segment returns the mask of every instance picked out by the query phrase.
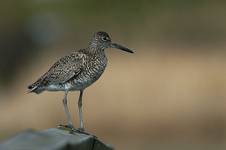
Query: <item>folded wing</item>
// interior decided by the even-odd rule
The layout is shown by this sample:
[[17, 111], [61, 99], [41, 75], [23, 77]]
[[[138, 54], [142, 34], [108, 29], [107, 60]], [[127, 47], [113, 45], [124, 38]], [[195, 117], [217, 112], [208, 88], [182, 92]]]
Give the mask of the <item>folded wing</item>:
[[29, 92], [33, 92], [40, 93], [38, 89], [40, 89], [46, 86], [51, 85], [63, 84], [64, 83], [71, 79], [76, 77], [81, 71], [84, 65], [84, 60], [86, 56], [86, 55], [80, 52], [75, 52], [70, 55], [66, 56], [65, 56], [60, 59], [41, 77], [34, 83], [29, 86], [28, 85]]

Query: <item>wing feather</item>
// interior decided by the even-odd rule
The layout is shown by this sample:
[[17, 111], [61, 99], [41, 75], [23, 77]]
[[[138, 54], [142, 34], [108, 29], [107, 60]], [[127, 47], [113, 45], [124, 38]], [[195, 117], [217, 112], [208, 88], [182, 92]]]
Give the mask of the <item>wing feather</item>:
[[63, 57], [54, 64], [44, 76], [43, 81], [42, 79], [42, 84], [47, 84], [45, 85], [54, 84], [61, 84], [66, 82], [72, 78], [78, 75], [81, 71], [84, 64], [85, 54], [84, 54], [80, 52], [75, 52], [70, 55]]

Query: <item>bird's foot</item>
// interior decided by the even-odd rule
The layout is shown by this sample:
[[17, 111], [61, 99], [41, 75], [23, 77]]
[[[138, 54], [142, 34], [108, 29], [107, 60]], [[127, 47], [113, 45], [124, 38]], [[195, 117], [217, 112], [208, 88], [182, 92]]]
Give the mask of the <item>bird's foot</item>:
[[84, 132], [86, 130], [83, 128], [78, 128], [77, 130], [81, 132]]
[[89, 133], [84, 130], [84, 128], [74, 128], [74, 126], [69, 124], [70, 125], [60, 125], [62, 124], [58, 125], [58, 128], [61, 129], [66, 130], [73, 134], [73, 133], [77, 132], [75, 133], [79, 133], [92, 136], [95, 138], [98, 138], [96, 136]]
[[61, 124], [57, 126], [59, 127], [57, 128], [69, 131], [72, 131], [74, 128], [74, 126], [70, 124], [66, 125], [63, 125]]
[[76, 128], [78, 129], [74, 128], [73, 127], [72, 131], [83, 134], [93, 136], [94, 138], [98, 138], [96, 136], [89, 133], [84, 130], [84, 128]]

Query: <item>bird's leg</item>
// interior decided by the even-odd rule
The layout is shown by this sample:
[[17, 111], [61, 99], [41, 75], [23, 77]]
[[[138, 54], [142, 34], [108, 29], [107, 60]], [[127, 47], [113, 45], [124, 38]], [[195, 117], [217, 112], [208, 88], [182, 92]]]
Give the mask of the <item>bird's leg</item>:
[[77, 128], [74, 128], [72, 123], [71, 118], [68, 107], [67, 106], [67, 96], [68, 92], [65, 92], [65, 96], [63, 101], [66, 115], [67, 115], [68, 123], [68, 125], [64, 126], [60, 125], [59, 128], [62, 128], [68, 130], [69, 127], [69, 130], [71, 133], [76, 132], [84, 134], [94, 136], [92, 137], [97, 137], [95, 136], [90, 134], [84, 131], [83, 119], [82, 106], [82, 102], [83, 90], [81, 90], [80, 93], [78, 104], [79, 110], [80, 124], [80, 128], [76, 129]]
[[67, 103], [67, 99], [68, 91], [65, 91], [65, 93], [63, 101], [64, 108], [66, 115], [68, 123], [66, 127], [73, 128], [73, 125], [70, 113], [68, 107]]
[[79, 114], [80, 122], [80, 126], [79, 130], [82, 131], [84, 131], [83, 116], [82, 107], [82, 100], [83, 94], [83, 90], [80, 90], [79, 101], [78, 102]]

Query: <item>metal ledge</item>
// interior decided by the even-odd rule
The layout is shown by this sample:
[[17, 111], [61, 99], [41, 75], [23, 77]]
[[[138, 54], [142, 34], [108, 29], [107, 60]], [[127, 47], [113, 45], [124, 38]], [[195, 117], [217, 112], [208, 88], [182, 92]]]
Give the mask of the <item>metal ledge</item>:
[[5, 141], [0, 144], [0, 150], [113, 150], [113, 148], [107, 145], [100, 141], [97, 137], [76, 132], [69, 132], [71, 131], [56, 128], [52, 128], [47, 130], [41, 131], [28, 130], [24, 132], [20, 133], [14, 137]]

